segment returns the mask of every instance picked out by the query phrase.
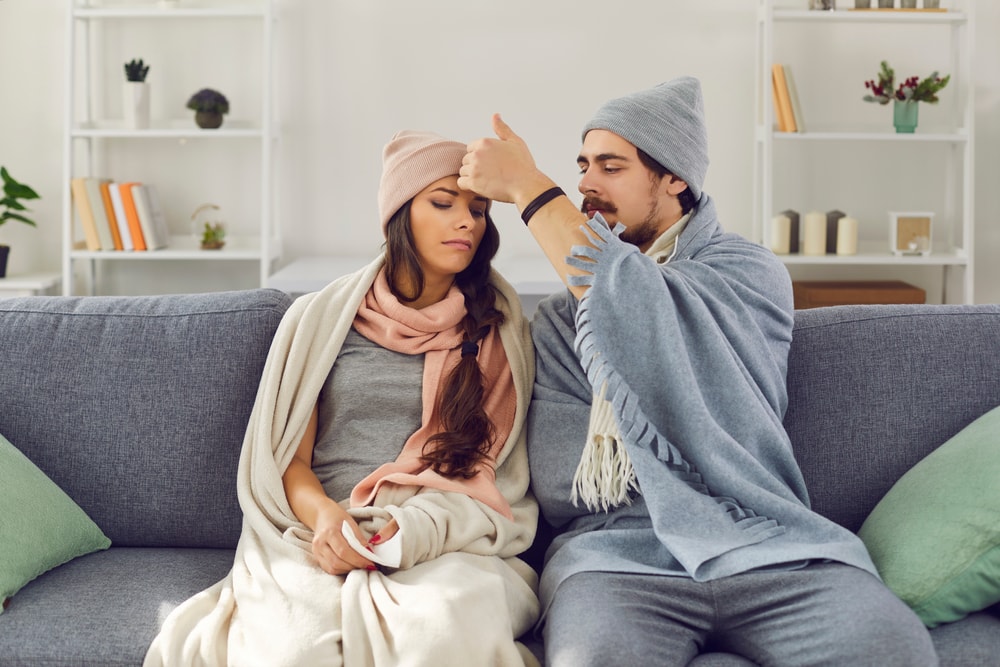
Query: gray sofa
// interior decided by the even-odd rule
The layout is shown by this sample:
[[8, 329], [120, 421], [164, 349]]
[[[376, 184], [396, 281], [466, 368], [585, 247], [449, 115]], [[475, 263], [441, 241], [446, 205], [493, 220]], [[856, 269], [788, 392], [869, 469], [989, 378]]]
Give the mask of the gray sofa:
[[[0, 431], [86, 511], [112, 541], [111, 548], [74, 559], [34, 579], [16, 594], [0, 617], [0, 664], [7, 666], [138, 665], [165, 615], [178, 603], [223, 577], [230, 566], [242, 519], [235, 493], [235, 470], [245, 427], [270, 341], [290, 298], [271, 289], [239, 292], [152, 297], [34, 297], [0, 300]], [[789, 373], [790, 403], [786, 421], [818, 511], [855, 531], [896, 478], [950, 436], [1000, 401], [1000, 307], [868, 306], [799, 311]], [[944, 665], [995, 665], [1000, 655], [1000, 612], [996, 607], [932, 631]], [[747, 665], [741, 658], [715, 653], [698, 657], [698, 665]], [[544, 542], [528, 553], [536, 564]]]

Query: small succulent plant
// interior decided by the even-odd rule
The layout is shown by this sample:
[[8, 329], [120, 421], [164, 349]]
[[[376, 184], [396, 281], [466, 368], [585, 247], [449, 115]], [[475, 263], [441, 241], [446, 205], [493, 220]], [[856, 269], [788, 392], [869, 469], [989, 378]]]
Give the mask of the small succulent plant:
[[226, 233], [225, 228], [223, 223], [217, 223], [213, 224], [205, 221], [201, 239], [201, 249], [219, 249], [224, 246]]
[[124, 69], [127, 81], [134, 82], [144, 82], [150, 66], [144, 64], [143, 59], [133, 59], [124, 65]]

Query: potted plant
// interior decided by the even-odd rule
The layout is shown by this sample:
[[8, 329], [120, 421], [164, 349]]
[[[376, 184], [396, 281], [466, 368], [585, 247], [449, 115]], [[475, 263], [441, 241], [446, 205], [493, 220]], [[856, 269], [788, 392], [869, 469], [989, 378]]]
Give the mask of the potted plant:
[[[3, 197], [0, 201], [0, 226], [11, 220], [16, 220], [32, 226], [37, 226], [35, 222], [21, 213], [30, 210], [20, 201], [40, 198], [37, 192], [29, 186], [15, 180], [9, 173], [5, 167], [0, 167], [0, 178], [3, 184]], [[0, 245], [0, 277], [5, 277], [10, 247], [5, 245]]]
[[227, 99], [221, 92], [208, 88], [204, 88], [192, 95], [188, 101], [186, 107], [195, 111], [195, 120], [198, 126], [204, 129], [214, 129], [220, 127], [223, 121], [223, 115], [229, 112], [229, 103]]
[[149, 89], [145, 79], [150, 68], [140, 59], [131, 59], [123, 65], [126, 79], [123, 89], [123, 110], [126, 127], [134, 129], [144, 129], [149, 127]]
[[201, 239], [201, 248], [206, 250], [221, 249], [225, 243], [225, 228], [223, 223], [214, 223], [214, 224], [205, 221]]
[[950, 75], [941, 78], [936, 70], [924, 79], [914, 76], [905, 79], [895, 90], [895, 73], [886, 60], [882, 61], [877, 80], [865, 81], [865, 87], [871, 92], [863, 97], [864, 101], [885, 105], [892, 101], [894, 102], [894, 124], [898, 133], [913, 133], [916, 127], [918, 116], [918, 102], [924, 102], [932, 104], [939, 102], [937, 94], [949, 83]]
[[191, 217], [191, 229], [195, 236], [200, 242], [201, 250], [218, 250], [224, 246], [226, 233], [225, 224], [219, 217], [220, 206], [210, 203], [205, 203], [196, 208]]

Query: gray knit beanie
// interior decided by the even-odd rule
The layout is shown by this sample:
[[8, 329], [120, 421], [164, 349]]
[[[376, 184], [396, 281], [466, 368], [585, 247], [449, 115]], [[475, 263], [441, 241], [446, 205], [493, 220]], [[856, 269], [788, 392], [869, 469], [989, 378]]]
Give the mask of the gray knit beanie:
[[446, 176], [458, 174], [467, 150], [465, 144], [444, 138], [431, 132], [404, 130], [396, 133], [383, 149], [383, 167], [378, 196], [379, 213], [383, 235], [385, 235], [389, 219], [410, 199], [430, 184]]
[[696, 78], [684, 76], [658, 85], [654, 87], [611, 100], [602, 106], [584, 128], [583, 137], [592, 129], [608, 130], [622, 137], [646, 153], [665, 168], [686, 182], [695, 198], [700, 198], [702, 187], [709, 162], [703, 104], [700, 83]]

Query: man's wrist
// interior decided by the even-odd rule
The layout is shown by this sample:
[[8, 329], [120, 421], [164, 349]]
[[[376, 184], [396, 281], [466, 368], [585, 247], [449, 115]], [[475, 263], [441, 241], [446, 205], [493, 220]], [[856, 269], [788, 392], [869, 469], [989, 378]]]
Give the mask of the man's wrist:
[[558, 186], [553, 186], [539, 194], [528, 204], [521, 210], [521, 217], [526, 227], [534, 215], [544, 206], [559, 196], [565, 196], [565, 192]]
[[524, 184], [520, 191], [514, 199], [514, 202], [518, 209], [523, 214], [528, 208], [539, 196], [557, 186], [556, 183], [543, 174], [539, 173], [537, 178], [533, 179], [529, 182]]

